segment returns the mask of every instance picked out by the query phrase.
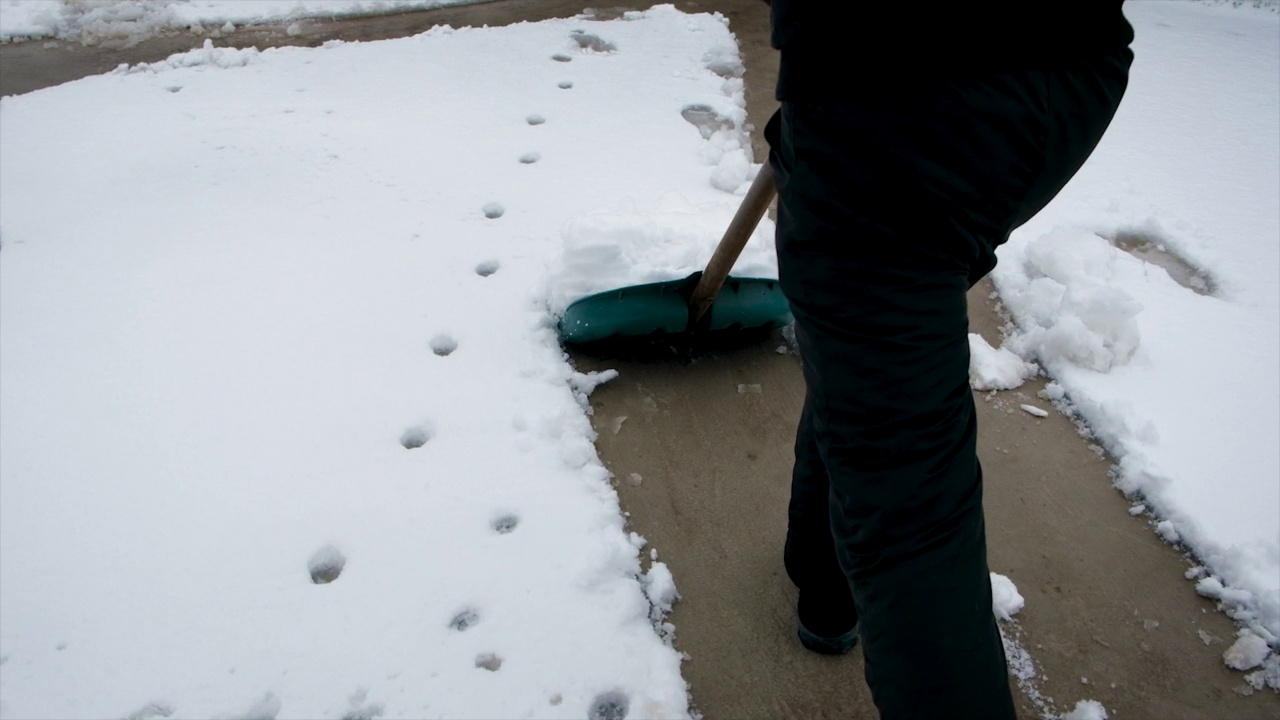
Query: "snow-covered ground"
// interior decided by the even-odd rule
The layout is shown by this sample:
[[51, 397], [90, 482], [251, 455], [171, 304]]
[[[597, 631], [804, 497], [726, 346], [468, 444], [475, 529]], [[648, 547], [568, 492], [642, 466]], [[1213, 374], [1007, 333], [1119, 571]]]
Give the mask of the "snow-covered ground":
[[1062, 194], [1003, 247], [993, 279], [1018, 328], [1005, 345], [1042, 366], [1054, 380], [1048, 394], [1075, 412], [1118, 461], [1117, 484], [1154, 514], [1160, 535], [1193, 551], [1205, 567], [1193, 572], [1202, 593], [1220, 599], [1233, 616], [1275, 646], [1280, 632], [1280, 338], [1280, 44], [1280, 17], [1273, 8], [1235, 7], [1226, 4], [1133, 2], [1124, 7], [1137, 32], [1130, 87], [1112, 127], [1091, 159]]
[[342, 17], [397, 12], [479, 2], [486, 0], [0, 0], [0, 42], [51, 37], [66, 40], [77, 40], [90, 44], [107, 40], [137, 41], [158, 33], [177, 29], [208, 33], [215, 38], [234, 31], [237, 25], [273, 22], [318, 17]]
[[[648, 248], [645, 277], [680, 277], [706, 260], [735, 209], [751, 170], [742, 151], [743, 83], [731, 74], [737, 46], [723, 19], [661, 7], [611, 23], [567, 20], [483, 30], [438, 30], [405, 40], [264, 51], [204, 48], [157, 63], [0, 100], [0, 715], [6, 717], [618, 717], [684, 717], [688, 711], [679, 655], [664, 641], [661, 614], [676, 597], [670, 574], [626, 528], [606, 471], [596, 456], [585, 397], [605, 377], [575, 374], [558, 345], [548, 304], [576, 272], [560, 255], [602, 249], [588, 271], [611, 283], [609, 244], [622, 240]], [[770, 226], [764, 224], [743, 260], [771, 273]]]
[[[86, 717], [536, 717], [685, 716], [685, 686], [661, 616], [677, 595], [670, 572], [627, 532], [593, 445], [585, 397], [605, 376], [574, 374], [555, 342], [553, 313], [581, 295], [613, 286], [681, 277], [704, 263], [751, 177], [736, 47], [722, 20], [660, 8], [617, 22], [559, 21], [488, 30], [437, 30], [414, 39], [261, 52], [213, 48], [0, 101], [0, 645], [0, 717]], [[1118, 484], [1141, 499], [1163, 536], [1191, 548], [1206, 566], [1190, 575], [1247, 627], [1223, 660], [1241, 670], [1265, 663], [1279, 679], [1280, 581], [1280, 94], [1280, 15], [1248, 6], [1129, 2], [1138, 37], [1132, 85], [1110, 134], [1068, 190], [1003, 248], [995, 279], [1016, 326], [1001, 352], [975, 339], [974, 385], [1011, 388], [1042, 367], [1055, 379], [1049, 390], [1119, 459]], [[276, 2], [64, 2], [37, 25], [56, 37], [93, 37], [104, 11], [120, 36], [265, 19], [261, 6], [299, 17], [442, 3]], [[767, 220], [738, 264], [739, 275], [773, 272]], [[997, 611], [1011, 618], [1023, 602], [1012, 583], [996, 578]], [[1191, 264], [1177, 281], [1148, 259], [1164, 252]], [[0, 0], [0, 35], [17, 32], [13, 0]], [[1102, 711], [1082, 702], [1078, 718]]]

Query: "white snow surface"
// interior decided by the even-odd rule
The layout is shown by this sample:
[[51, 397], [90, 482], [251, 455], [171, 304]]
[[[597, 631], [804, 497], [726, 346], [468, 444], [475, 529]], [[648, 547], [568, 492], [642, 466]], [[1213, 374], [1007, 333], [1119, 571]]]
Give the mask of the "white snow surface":
[[133, 43], [162, 32], [178, 29], [208, 32], [215, 37], [236, 31], [235, 25], [254, 24], [320, 17], [328, 18], [389, 13], [479, 2], [486, 0], [0, 0], [0, 42], [48, 37], [94, 44], [107, 40]]
[[[658, 7], [611, 23], [563, 20], [483, 30], [438, 28], [418, 37], [372, 43], [239, 51], [207, 47], [157, 63], [0, 100], [0, 661], [0, 717], [31, 717], [607, 717], [625, 705], [631, 717], [688, 717], [679, 656], [655, 629], [654, 607], [675, 601], [667, 567], [655, 562], [642, 584], [639, 537], [628, 535], [609, 478], [594, 449], [585, 395], [617, 373], [576, 374], [558, 345], [549, 301], [563, 290], [546, 280], [588, 225], [617, 242], [654, 243], [653, 253], [626, 247], [651, 277], [684, 276], [707, 256], [741, 198], [712, 185], [729, 140], [713, 140], [681, 116], [686, 105], [706, 105], [725, 118], [743, 118], [741, 81], [713, 73], [736, 43], [722, 18]], [[616, 52], [590, 52], [570, 35], [582, 29], [616, 45]], [[665, 237], [695, 246], [676, 257], [658, 241]], [[503, 206], [501, 218], [485, 218], [490, 202]]]
[[[1125, 4], [1137, 36], [1130, 86], [1114, 122], [1095, 153], [1068, 187], [1000, 250], [994, 281], [1018, 328], [1004, 345], [1041, 365], [1054, 378], [1049, 397], [1067, 402], [1118, 461], [1118, 487], [1139, 498], [1161, 519], [1160, 534], [1188, 546], [1231, 593], [1228, 612], [1274, 643], [1280, 634], [1280, 352], [1280, 82], [1280, 17], [1272, 4], [1261, 9], [1220, 4], [1147, 2]], [[1166, 269], [1142, 258], [1143, 253], [1176, 255], [1188, 264], [1179, 283]], [[1139, 248], [1133, 255], [1116, 244]]]

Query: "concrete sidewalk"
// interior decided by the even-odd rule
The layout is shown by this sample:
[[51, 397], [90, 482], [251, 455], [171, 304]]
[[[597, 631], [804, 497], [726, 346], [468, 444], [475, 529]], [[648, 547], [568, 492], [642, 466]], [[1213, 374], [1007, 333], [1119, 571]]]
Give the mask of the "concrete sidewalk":
[[[635, 362], [575, 357], [580, 369], [617, 368], [621, 376], [593, 394], [599, 453], [612, 472], [633, 529], [646, 537], [671, 568], [683, 598], [672, 615], [678, 649], [689, 655], [684, 667], [694, 706], [708, 718], [875, 718], [858, 656], [826, 658], [803, 651], [794, 636], [793, 592], [781, 566], [793, 434], [804, 392], [797, 358], [774, 351], [782, 342], [776, 335], [770, 343], [687, 362]], [[1128, 516], [1126, 500], [1110, 486], [1109, 462], [1095, 454], [1069, 421], [1056, 413], [1040, 420], [1017, 409], [1021, 402], [1036, 402], [1037, 382], [1016, 391], [979, 396], [980, 450], [986, 477], [986, 505], [992, 570], [1010, 576], [1027, 601], [1015, 627], [1007, 627], [1040, 668], [1032, 686], [1057, 713], [1067, 711], [1080, 699], [1100, 700], [1115, 718], [1280, 718], [1280, 698], [1270, 692], [1241, 696], [1241, 676], [1224, 668], [1221, 657], [1236, 628], [1182, 578], [1188, 561], [1158, 539], [1143, 519]], [[236, 46], [317, 45], [329, 39], [372, 40], [415, 34], [436, 25], [496, 25], [578, 15], [583, 3], [558, 0], [504, 0], [477, 5], [352, 20], [303, 22], [300, 35], [289, 36], [282, 25], [244, 28], [219, 42]], [[122, 62], [154, 61], [201, 44], [204, 39], [181, 32], [123, 49], [37, 42], [0, 45], [0, 95], [24, 92], [110, 70]], [[720, 12], [728, 18], [744, 53], [749, 118], [760, 126], [772, 112], [777, 59], [768, 44], [768, 8], [758, 0], [676, 2], [685, 12]], [[970, 296], [972, 327], [998, 346], [1000, 321], [984, 282]], [[1026, 718], [1044, 713], [1028, 696], [1018, 696]], [[608, 8], [600, 16], [616, 16], [622, 8]], [[765, 157], [756, 132], [757, 158]]]

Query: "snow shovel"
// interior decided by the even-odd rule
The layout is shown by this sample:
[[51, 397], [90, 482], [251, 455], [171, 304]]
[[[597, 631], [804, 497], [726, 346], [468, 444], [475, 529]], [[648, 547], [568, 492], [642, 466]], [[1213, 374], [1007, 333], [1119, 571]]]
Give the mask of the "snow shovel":
[[792, 321], [789, 306], [777, 279], [729, 277], [729, 273], [776, 192], [771, 168], [767, 162], [761, 168], [705, 269], [684, 279], [625, 287], [588, 296], [573, 303], [567, 308], [558, 325], [559, 334], [567, 345], [580, 345], [602, 341], [702, 334], [723, 334], [780, 327]]

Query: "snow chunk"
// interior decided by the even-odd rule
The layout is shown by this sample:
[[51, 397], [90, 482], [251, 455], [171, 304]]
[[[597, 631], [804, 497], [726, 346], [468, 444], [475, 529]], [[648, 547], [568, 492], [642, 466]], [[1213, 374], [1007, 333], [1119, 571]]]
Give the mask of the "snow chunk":
[[995, 349], [979, 334], [969, 333], [969, 341], [971, 357], [969, 372], [970, 386], [977, 390], [1009, 390], [1021, 386], [1026, 379], [1033, 377], [1037, 374], [1038, 368], [1035, 364], [1027, 362], [1006, 348]]
[[1133, 357], [1141, 341], [1136, 317], [1144, 308], [1125, 291], [1110, 283], [1119, 250], [1097, 235], [1079, 230], [1056, 230], [1027, 244], [1025, 273], [1032, 279], [1021, 291], [1004, 297], [1006, 304], [1025, 320], [1024, 333], [1011, 339], [1010, 344], [1020, 354], [1037, 356], [1047, 365], [1062, 362], [1102, 372], [1126, 364]]
[[1237, 670], [1249, 670], [1261, 665], [1268, 655], [1270, 650], [1266, 641], [1248, 629], [1239, 630], [1237, 641], [1223, 653], [1224, 662], [1227, 666]]
[[663, 617], [671, 611], [674, 604], [680, 597], [675, 585], [672, 573], [666, 563], [656, 561], [651, 564], [649, 571], [642, 577], [642, 587], [652, 606]]
[[999, 619], [1008, 621], [1024, 607], [1025, 601], [1018, 591], [1014, 583], [1006, 576], [995, 573], [990, 573], [993, 598], [993, 612]]
[[133, 66], [121, 65], [114, 73], [119, 74], [131, 74], [141, 72], [149, 72], [156, 73], [174, 69], [201, 66], [211, 66], [221, 68], [229, 68], [242, 67], [258, 61], [261, 53], [255, 47], [240, 49], [232, 47], [216, 48], [211, 39], [206, 39], [201, 48], [171, 55], [167, 60], [154, 63], [142, 63]]
[[1156, 523], [1156, 532], [1167, 542], [1171, 544], [1176, 544], [1180, 542], [1181, 537], [1174, 526], [1173, 522], [1169, 520], [1164, 520]]
[[1041, 418], [1048, 417], [1049, 413], [1043, 409], [1029, 404], [1021, 404], [1020, 408], [1024, 411], [1034, 416]]
[[1262, 690], [1264, 686], [1280, 693], [1280, 654], [1272, 654], [1263, 663], [1261, 669], [1244, 677], [1245, 682], [1255, 690]]
[[1108, 720], [1109, 716], [1105, 708], [1100, 702], [1092, 700], [1080, 700], [1072, 711], [1062, 717], [1062, 720]]
[[1224, 591], [1224, 587], [1221, 582], [1215, 577], [1210, 576], [1199, 580], [1196, 586], [1196, 592], [1202, 596], [1214, 599], [1218, 599], [1222, 597]]

